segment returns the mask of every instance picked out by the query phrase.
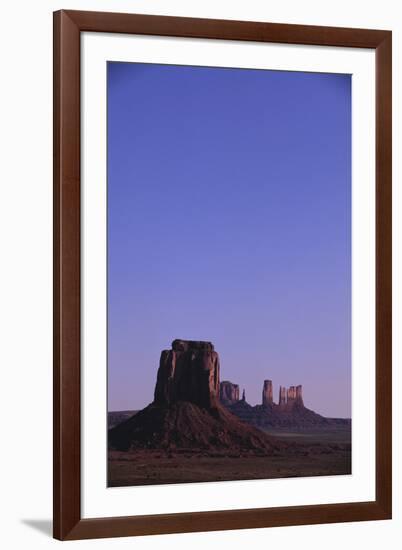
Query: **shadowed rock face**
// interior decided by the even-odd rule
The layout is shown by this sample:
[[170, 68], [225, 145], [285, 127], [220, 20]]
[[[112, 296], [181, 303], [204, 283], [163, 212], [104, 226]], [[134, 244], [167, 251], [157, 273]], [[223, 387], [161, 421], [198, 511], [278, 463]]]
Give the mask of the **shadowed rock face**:
[[214, 347], [211, 342], [203, 341], [199, 341], [185, 340], [175, 339], [172, 343], [172, 350], [177, 351], [199, 350], [210, 351], [214, 351]]
[[302, 394], [302, 385], [298, 385], [296, 388], [296, 402], [304, 406]]
[[220, 401], [225, 405], [230, 405], [238, 401], [239, 401], [239, 385], [231, 383], [230, 381], [222, 381], [220, 384]]
[[203, 342], [176, 340], [172, 344], [172, 349], [162, 351], [158, 371], [154, 397], [154, 403], [158, 405], [171, 405], [179, 401], [190, 402], [207, 409], [216, 407], [219, 397], [219, 358], [218, 353], [214, 351], [212, 343]]

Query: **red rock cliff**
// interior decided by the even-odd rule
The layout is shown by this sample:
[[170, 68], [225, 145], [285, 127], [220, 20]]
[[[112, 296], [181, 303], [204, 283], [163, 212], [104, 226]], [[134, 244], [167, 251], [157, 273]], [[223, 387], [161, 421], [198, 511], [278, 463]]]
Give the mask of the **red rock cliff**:
[[268, 406], [272, 405], [273, 401], [273, 388], [272, 381], [270, 380], [264, 380], [264, 382], [262, 394], [262, 405], [264, 406]]
[[239, 401], [239, 385], [231, 383], [230, 381], [222, 381], [220, 384], [220, 401], [225, 405], [230, 405], [235, 403]]
[[300, 405], [304, 405], [302, 393], [302, 385], [298, 385], [296, 388], [296, 402], [300, 404]]
[[282, 408], [286, 406], [286, 388], [282, 386], [280, 386], [279, 395], [279, 406]]
[[160, 405], [171, 405], [179, 401], [188, 401], [204, 408], [214, 408], [219, 400], [219, 356], [210, 342], [174, 340], [172, 344], [172, 350], [162, 350], [154, 396], [154, 403]]

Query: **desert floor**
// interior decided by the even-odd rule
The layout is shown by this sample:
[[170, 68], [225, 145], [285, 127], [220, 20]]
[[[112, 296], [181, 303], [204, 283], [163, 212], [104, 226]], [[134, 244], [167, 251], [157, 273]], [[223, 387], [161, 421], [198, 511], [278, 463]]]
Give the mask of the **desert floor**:
[[139, 485], [236, 480], [339, 475], [351, 474], [351, 431], [347, 429], [338, 430], [296, 433], [276, 430], [267, 432], [278, 439], [293, 444], [288, 450], [277, 452], [272, 456], [255, 456], [244, 453], [229, 452], [211, 454], [195, 451], [179, 449], [172, 451], [147, 450], [124, 452], [110, 451], [108, 463], [108, 483], [110, 487]]

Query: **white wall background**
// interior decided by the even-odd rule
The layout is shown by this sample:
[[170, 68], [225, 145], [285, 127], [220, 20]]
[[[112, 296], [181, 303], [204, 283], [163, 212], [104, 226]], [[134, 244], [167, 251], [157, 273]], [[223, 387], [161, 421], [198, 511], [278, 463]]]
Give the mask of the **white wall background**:
[[193, 550], [226, 546], [236, 549], [244, 546], [273, 547], [287, 550], [296, 545], [311, 550], [349, 548], [357, 545], [368, 550], [380, 548], [402, 538], [402, 490], [401, 483], [402, 445], [401, 431], [402, 406], [396, 395], [401, 385], [402, 343], [402, 213], [401, 162], [396, 152], [401, 151], [401, 83], [402, 20], [396, 0], [384, 0], [380, 3], [369, 0], [339, 0], [330, 3], [317, 0], [283, 0], [276, 2], [253, 0], [113, 0], [77, 0], [68, 2], [16, 0], [3, 5], [1, 20], [0, 148], [1, 152], [0, 177], [0, 360], [2, 379], [0, 385], [1, 429], [0, 478], [1, 546], [10, 550], [22, 548], [48, 548], [59, 544], [50, 538], [52, 506], [52, 165], [52, 11], [62, 8], [130, 12], [217, 18], [243, 19], [291, 23], [391, 29], [394, 33], [394, 440], [394, 515], [393, 521], [297, 527], [75, 542], [76, 547], [119, 549], [135, 547], [139, 549], [184, 548], [191, 546]]

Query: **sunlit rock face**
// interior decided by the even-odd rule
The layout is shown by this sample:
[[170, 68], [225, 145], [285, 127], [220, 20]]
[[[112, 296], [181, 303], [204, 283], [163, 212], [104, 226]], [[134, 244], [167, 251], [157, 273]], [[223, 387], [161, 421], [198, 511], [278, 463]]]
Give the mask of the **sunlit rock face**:
[[278, 402], [279, 407], [283, 409], [284, 408], [286, 407], [287, 395], [286, 388], [282, 386], [280, 386], [279, 395], [279, 404]]
[[262, 395], [262, 405], [265, 406], [271, 406], [273, 403], [273, 387], [272, 380], [264, 380]]
[[229, 381], [222, 381], [220, 384], [220, 401], [225, 405], [231, 405], [239, 401], [239, 385], [233, 383]]

